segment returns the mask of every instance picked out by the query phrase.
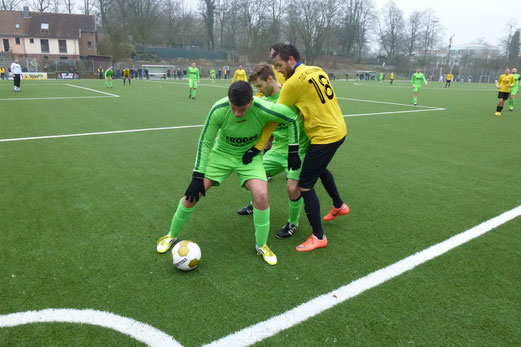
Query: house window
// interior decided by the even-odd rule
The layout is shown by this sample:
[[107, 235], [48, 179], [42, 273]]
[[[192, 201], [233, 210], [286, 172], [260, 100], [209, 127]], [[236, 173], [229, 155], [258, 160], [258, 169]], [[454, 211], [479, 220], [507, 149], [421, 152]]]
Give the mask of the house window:
[[30, 44], [34, 44], [34, 39], [32, 38], [30, 38]]
[[91, 41], [87, 41], [88, 48], [91, 49], [92, 47], [92, 42]]
[[49, 53], [49, 43], [48, 39], [40, 39], [41, 47], [41, 52], [44, 53]]
[[48, 56], [44, 56], [44, 59], [47, 60], [50, 58]]
[[41, 23], [41, 30], [48, 30], [49, 28], [49, 24], [47, 23]]
[[66, 40], [58, 40], [59, 46], [59, 53], [67, 53], [67, 44]]
[[9, 41], [9, 39], [3, 39], [3, 42], [4, 52], [9, 52], [10, 48]]
[[68, 60], [68, 57], [66, 56], [60, 56], [60, 60]]
[[20, 28], [20, 24], [15, 24], [15, 28], [18, 29]]
[[18, 37], [16, 37], [15, 40], [16, 45], [20, 45], [20, 38]]

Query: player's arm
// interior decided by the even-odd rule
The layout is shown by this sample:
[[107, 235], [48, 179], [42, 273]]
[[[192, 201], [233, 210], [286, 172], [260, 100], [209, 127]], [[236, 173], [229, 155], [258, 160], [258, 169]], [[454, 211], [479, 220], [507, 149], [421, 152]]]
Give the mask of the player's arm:
[[423, 81], [426, 87], [428, 85], [427, 81], [425, 77], [425, 75], [423, 75]]
[[200, 71], [198, 68], [196, 71], [197, 82], [199, 83], [200, 79]]
[[232, 83], [235, 82], [236, 78], [237, 78], [237, 74], [238, 70], [236, 70], [232, 79]]
[[217, 104], [212, 107], [206, 120], [202, 130], [199, 138], [195, 163], [193, 171], [200, 173], [204, 175], [206, 169], [207, 161], [210, 152], [213, 145], [218, 132], [221, 126], [221, 121], [222, 117], [220, 117], [221, 113], [226, 108], [221, 104]]
[[500, 76], [497, 82], [497, 86], [496, 84], [497, 89], [499, 89], [501, 84], [502, 78], [504, 77]]
[[257, 144], [253, 147], [259, 151], [259, 152], [263, 150], [266, 144], [279, 124], [278, 122], [268, 122], [264, 127], [261, 133], [261, 135], [257, 143]]

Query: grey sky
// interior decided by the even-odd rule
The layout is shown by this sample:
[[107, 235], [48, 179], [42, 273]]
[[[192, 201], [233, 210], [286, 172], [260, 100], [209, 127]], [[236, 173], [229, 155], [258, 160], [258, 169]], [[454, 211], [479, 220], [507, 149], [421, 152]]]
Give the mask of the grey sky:
[[[470, 0], [393, 0], [396, 4], [404, 13], [405, 20], [413, 10], [423, 11], [430, 8], [434, 9], [437, 16], [440, 20], [440, 24], [445, 28], [443, 38], [444, 42], [448, 43], [449, 37], [455, 34], [453, 45], [467, 44], [475, 41], [480, 38], [484, 38], [487, 43], [494, 45], [499, 46], [502, 38], [506, 36], [505, 27], [510, 18], [519, 18], [516, 24], [521, 25], [519, 13], [521, 13], [521, 0], [488, 1]], [[390, 0], [373, 0], [377, 5], [378, 11]]]

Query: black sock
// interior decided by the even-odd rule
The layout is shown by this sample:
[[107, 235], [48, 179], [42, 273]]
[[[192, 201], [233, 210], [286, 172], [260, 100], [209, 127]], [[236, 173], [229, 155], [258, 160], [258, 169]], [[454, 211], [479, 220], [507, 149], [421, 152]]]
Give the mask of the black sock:
[[335, 208], [339, 208], [343, 205], [343, 201], [339, 195], [337, 187], [333, 176], [331, 172], [326, 168], [320, 177], [321, 180], [324, 187], [332, 199], [333, 200], [333, 204]]
[[497, 106], [496, 111], [499, 112], [500, 112], [500, 106]]
[[313, 189], [308, 191], [302, 191], [301, 194], [304, 200], [304, 208], [308, 219], [313, 231], [313, 233], [318, 239], [322, 239], [324, 235], [321, 222], [320, 209], [320, 203], [315, 191]]
[[501, 112], [503, 108], [503, 106], [498, 106], [498, 112]]

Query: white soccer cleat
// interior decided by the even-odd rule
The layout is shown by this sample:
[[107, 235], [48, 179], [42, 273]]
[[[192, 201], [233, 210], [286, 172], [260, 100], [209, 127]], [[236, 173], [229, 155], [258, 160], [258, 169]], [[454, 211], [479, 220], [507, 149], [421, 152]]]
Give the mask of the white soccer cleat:
[[157, 245], [156, 250], [159, 253], [164, 253], [168, 251], [178, 238], [173, 238], [168, 234], [164, 236], [163, 236], [157, 241]]

